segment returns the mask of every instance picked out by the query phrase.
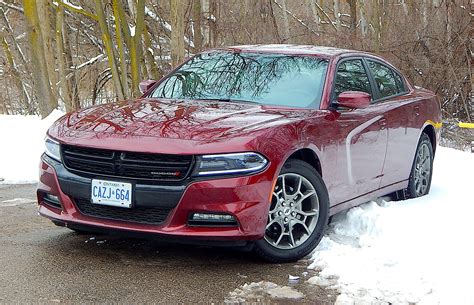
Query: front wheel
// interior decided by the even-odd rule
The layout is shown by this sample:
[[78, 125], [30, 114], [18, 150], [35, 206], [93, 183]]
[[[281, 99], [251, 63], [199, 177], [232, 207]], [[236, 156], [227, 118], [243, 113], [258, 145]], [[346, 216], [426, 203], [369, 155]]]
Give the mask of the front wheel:
[[264, 238], [256, 242], [255, 249], [256, 253], [266, 260], [273, 262], [288, 262], [295, 261], [307, 255], [316, 248], [324, 233], [328, 221], [329, 203], [327, 190], [321, 177], [316, 170], [307, 163], [300, 160], [291, 159], [286, 162], [277, 179], [269, 209], [267, 224]]

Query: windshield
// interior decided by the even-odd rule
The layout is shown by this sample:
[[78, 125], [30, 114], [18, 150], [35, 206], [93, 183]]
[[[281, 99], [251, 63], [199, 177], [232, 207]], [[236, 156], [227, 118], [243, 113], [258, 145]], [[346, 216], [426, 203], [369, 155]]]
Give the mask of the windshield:
[[244, 101], [267, 105], [275, 105], [306, 108], [319, 108], [328, 62], [327, 60], [311, 56], [304, 56], [272, 54], [218, 52], [213, 51], [199, 54], [192, 58], [177, 70], [168, 75], [155, 89], [149, 96], [156, 98], [205, 100]]

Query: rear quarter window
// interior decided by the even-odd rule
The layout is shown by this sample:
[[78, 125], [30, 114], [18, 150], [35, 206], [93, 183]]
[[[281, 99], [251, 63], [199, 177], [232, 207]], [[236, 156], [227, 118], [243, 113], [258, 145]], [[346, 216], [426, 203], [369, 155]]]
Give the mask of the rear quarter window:
[[400, 94], [404, 92], [404, 86], [401, 77], [390, 68], [378, 62], [368, 60], [369, 69], [374, 77], [375, 83], [380, 94], [380, 98], [384, 98]]

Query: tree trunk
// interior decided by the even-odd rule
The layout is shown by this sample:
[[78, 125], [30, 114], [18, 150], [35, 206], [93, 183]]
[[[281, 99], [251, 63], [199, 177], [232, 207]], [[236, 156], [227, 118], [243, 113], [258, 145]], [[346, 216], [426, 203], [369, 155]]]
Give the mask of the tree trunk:
[[[63, 22], [62, 39], [64, 47], [64, 53], [63, 51], [65, 62], [65, 71], [67, 75], [71, 74], [67, 79], [68, 86], [70, 95], [71, 106], [73, 110], [77, 110], [81, 107], [78, 88], [77, 83], [76, 72], [73, 66], [73, 61], [71, 52], [72, 48], [71, 49], [69, 34], [70, 36], [69, 27], [65, 26], [66, 22]], [[68, 18], [65, 15], [64, 18]]]
[[350, 12], [351, 20], [350, 24], [351, 38], [352, 36], [351, 43], [352, 47], [355, 47], [355, 45], [357, 41], [357, 33], [356, 29], [357, 25], [357, 0], [349, 0]]
[[213, 47], [217, 46], [218, 42], [217, 20], [218, 10], [218, 4], [217, 0], [211, 0], [209, 9], [210, 13], [209, 21], [210, 35], [210, 46]]
[[271, 0], [267, 0], [269, 1], [270, 15], [271, 13], [272, 22], [274, 29], [276, 40], [277, 38], [278, 43], [282, 43], [282, 40], [279, 33], [278, 28], [277, 20], [273, 8], [273, 1]]
[[151, 76], [151, 78], [155, 80], [159, 80], [163, 74], [156, 64], [153, 51], [150, 37], [149, 30], [147, 26], [146, 25], [143, 31], [143, 37], [145, 49], [145, 58], [148, 68], [149, 72], [149, 76]]
[[[119, 14], [121, 27], [124, 34], [128, 49], [129, 49], [130, 65], [132, 84], [131, 94], [136, 97], [140, 95], [139, 87], [140, 77], [140, 70], [142, 59], [142, 48], [141, 39], [144, 27], [145, 5], [145, 0], [138, 0], [137, 4], [130, 7], [130, 10], [133, 11], [136, 18], [133, 33], [130, 29], [122, 4], [117, 2], [119, 0], [114, 0], [114, 11], [117, 10]], [[184, 33], [183, 35], [183, 46], [184, 44]], [[126, 80], [122, 80], [123, 84]]]
[[45, 58], [48, 72], [53, 99], [51, 100], [53, 109], [58, 107], [58, 91], [56, 85], [58, 78], [55, 69], [55, 59], [53, 49], [54, 51], [54, 42], [52, 34], [52, 28], [50, 18], [50, 12], [49, 1], [45, 0], [36, 0], [37, 4], [38, 16], [45, 50], [49, 50], [45, 54]]
[[[141, 95], [139, 88], [139, 84], [141, 80], [140, 71], [140, 65], [142, 61], [142, 48], [141, 39], [144, 27], [145, 5], [145, 0], [138, 0], [136, 10], [136, 19], [135, 32], [133, 36], [132, 36], [130, 52], [132, 83], [132, 90], [133, 96], [137, 97]], [[184, 15], [183, 18], [183, 34], [182, 38], [183, 42], [183, 50], [184, 48]]]
[[284, 34], [283, 41], [286, 43], [290, 43], [291, 41], [289, 27], [289, 22], [287, 9], [287, 5], [286, 0], [281, 0], [282, 11], [283, 17], [283, 36]]
[[172, 28], [171, 37], [171, 53], [172, 65], [175, 66], [182, 62], [184, 59], [184, 54], [185, 50], [184, 45], [184, 13], [185, 15], [184, 6], [184, 2], [181, 0], [170, 0], [171, 14], [171, 24]]
[[[72, 57], [70, 51], [69, 36], [64, 20], [65, 17], [64, 12], [64, 7], [60, 4], [57, 8], [56, 17], [56, 43], [58, 64], [60, 88], [61, 88], [61, 95], [67, 112], [79, 109], [80, 107], [80, 102], [78, 94], [75, 72], [71, 67], [73, 66]], [[69, 72], [70, 76], [68, 77]]]
[[201, 0], [193, 0], [193, 23], [194, 35], [193, 39], [194, 39], [195, 52], [200, 52], [202, 49], [202, 41], [201, 20], [201, 14], [202, 16], [201, 7]]
[[209, 47], [210, 45], [210, 0], [202, 0], [202, 13], [203, 11], [205, 21], [202, 27], [203, 37], [203, 46], [205, 47]]
[[336, 29], [339, 30], [341, 25], [340, 15], [339, 6], [339, 0], [333, 0], [333, 6], [335, 22]]
[[56, 39], [56, 47], [58, 63], [59, 79], [61, 91], [58, 95], [63, 101], [65, 105], [66, 111], [69, 112], [73, 110], [72, 103], [70, 98], [71, 94], [67, 83], [66, 65], [64, 55], [64, 45], [62, 37], [63, 26], [64, 20], [64, 9], [60, 4], [56, 9], [56, 31], [55, 35]]
[[316, 7], [316, 5], [314, 1], [317, 1], [315, 0], [308, 0], [312, 15], [314, 23], [317, 31], [320, 27], [320, 23], [321, 19], [319, 14], [320, 14], [319, 10]]
[[107, 25], [106, 18], [104, 12], [104, 8], [101, 0], [95, 0], [95, 6], [99, 24], [102, 34], [102, 39], [104, 43], [109, 65], [112, 74], [112, 78], [118, 99], [123, 101], [124, 97], [124, 94], [119, 72], [115, 58], [114, 47], [110, 33]]
[[53, 109], [53, 105], [58, 102], [54, 100], [51, 88], [45, 56], [45, 52], [43, 43], [43, 39], [39, 22], [37, 8], [35, 0], [23, 0], [24, 13], [27, 23], [27, 29], [29, 38], [31, 54], [31, 63], [33, 75], [35, 93], [38, 100], [40, 114], [43, 118], [50, 114]]
[[[470, 22], [470, 31], [469, 35], [470, 39], [469, 46], [469, 59], [468, 57], [470, 69], [470, 82], [471, 86], [470, 99], [470, 104], [471, 118], [474, 118], [474, 37], [474, 17], [473, 19], [471, 15]], [[471, 1], [471, 6], [470, 8], [472, 13], [474, 10], [474, 2]]]
[[381, 34], [382, 28], [379, 3], [379, 0], [372, 0], [373, 5], [372, 8], [372, 14], [371, 23], [373, 27], [374, 31], [374, 36], [375, 36], [373, 49], [377, 52], [380, 50], [381, 38]]
[[[121, 76], [121, 82], [123, 87], [124, 95], [127, 99], [130, 95], [130, 90], [128, 82], [128, 72], [126, 59], [125, 55], [124, 42], [122, 35], [121, 16], [120, 10], [121, 2], [120, 3], [116, 0], [113, 0], [112, 2], [114, 17], [115, 29], [117, 45], [119, 55], [119, 59]], [[128, 27], [128, 23], [126, 22], [126, 26]]]
[[358, 3], [360, 15], [360, 22], [361, 36], [365, 38], [367, 34], [368, 30], [367, 18], [366, 13], [365, 1], [363, 0], [358, 0]]

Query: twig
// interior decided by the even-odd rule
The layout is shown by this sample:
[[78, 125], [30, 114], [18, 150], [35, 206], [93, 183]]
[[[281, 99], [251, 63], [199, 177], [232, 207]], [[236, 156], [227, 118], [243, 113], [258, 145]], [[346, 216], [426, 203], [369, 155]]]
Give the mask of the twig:
[[[284, 13], [287, 13], [294, 19], [303, 26], [314, 34], [318, 36], [320, 36], [320, 34], [309, 27], [304, 21], [300, 19], [293, 13], [288, 10], [285, 10]], [[282, 10], [283, 10], [283, 7], [275, 0], [273, 0], [274, 3]]]

